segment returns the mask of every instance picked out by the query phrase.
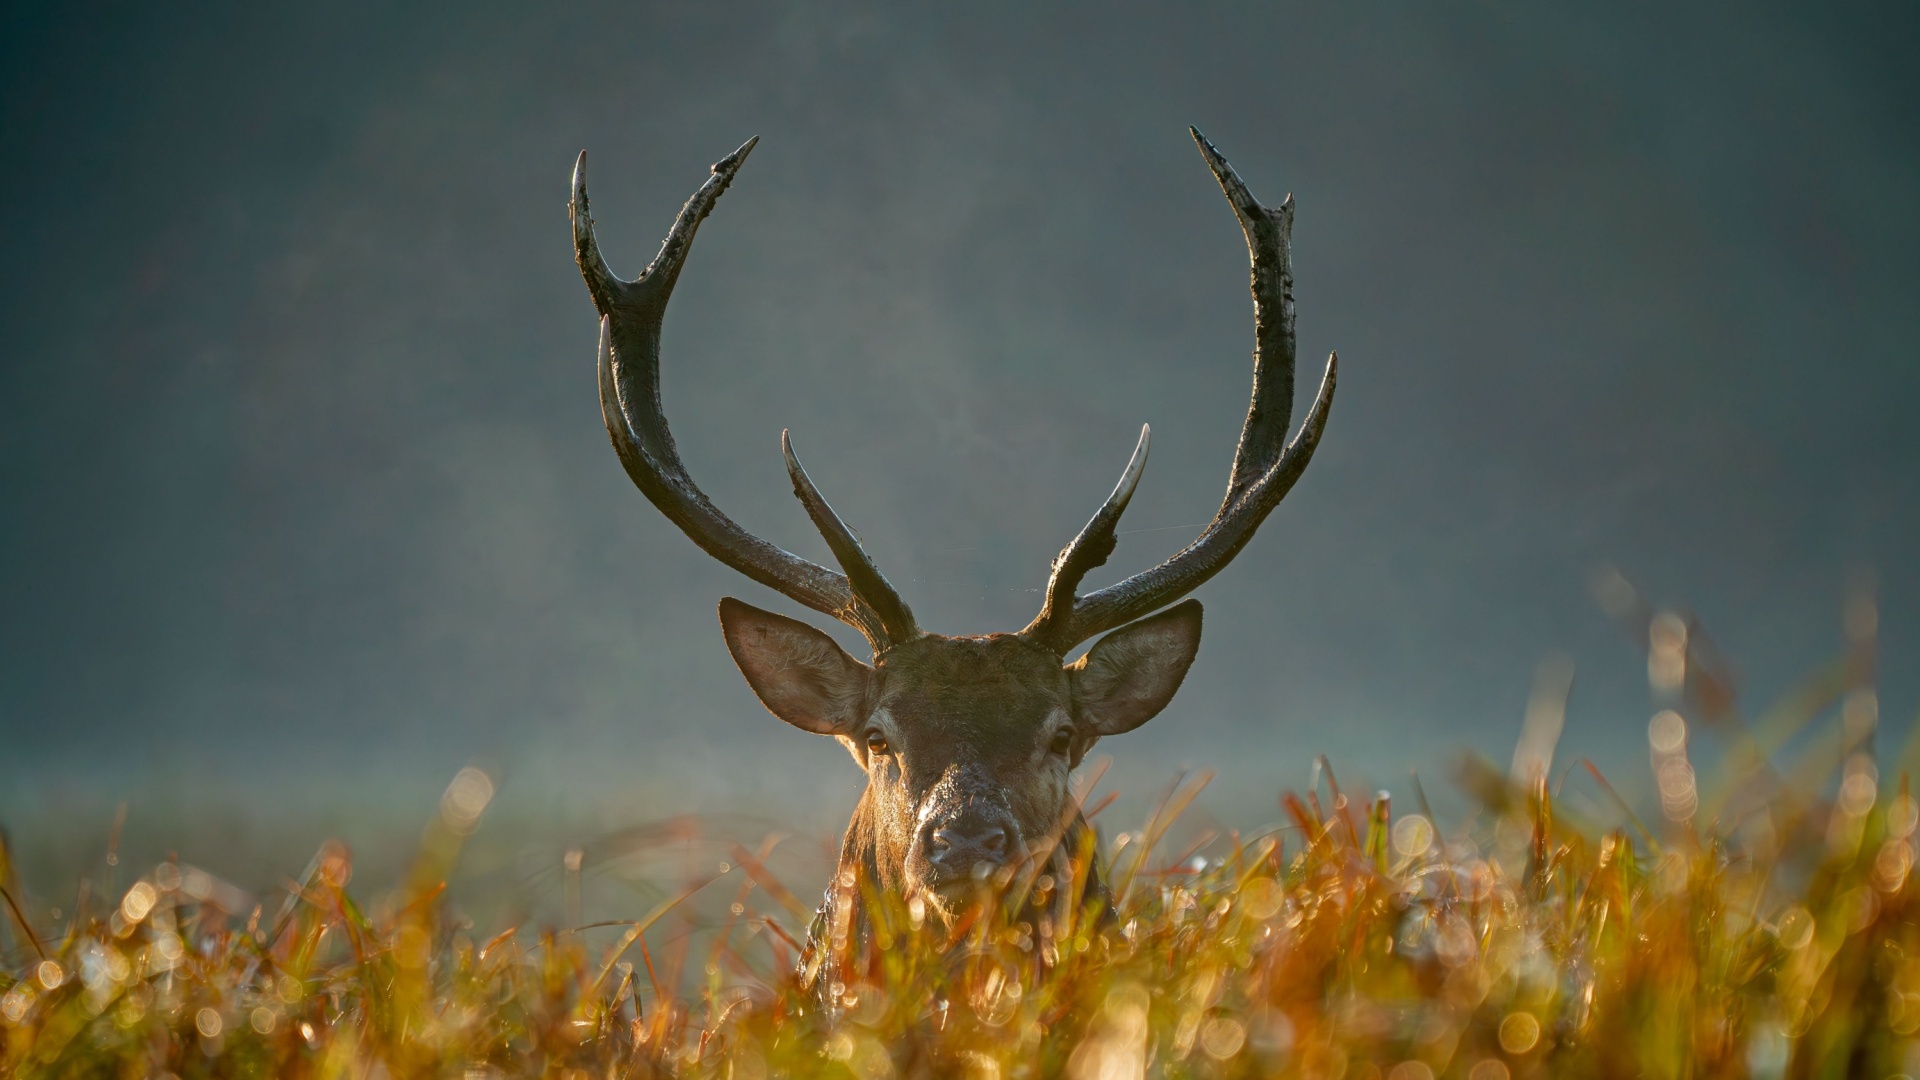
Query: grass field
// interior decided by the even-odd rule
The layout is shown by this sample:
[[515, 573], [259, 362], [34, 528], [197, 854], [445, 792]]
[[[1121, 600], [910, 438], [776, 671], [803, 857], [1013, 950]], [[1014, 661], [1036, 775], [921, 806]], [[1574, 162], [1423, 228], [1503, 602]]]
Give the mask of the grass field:
[[[1867, 640], [1765, 716], [1740, 719], [1697, 628], [1653, 622], [1649, 673], [1674, 699], [1647, 728], [1658, 807], [1613, 806], [1613, 822], [1575, 820], [1559, 793], [1568, 784], [1610, 799], [1614, 788], [1590, 765], [1549, 770], [1551, 732], [1510, 770], [1468, 759], [1457, 773], [1482, 810], [1463, 822], [1435, 822], [1416, 787], [1411, 799], [1341, 792], [1331, 770], [1318, 768], [1312, 790], [1284, 797], [1278, 826], [1177, 851], [1165, 840], [1205, 778], [1176, 783], [1143, 826], [1106, 842], [1117, 917], [1059, 902], [1073, 883], [1014, 874], [953, 931], [923, 924], [915, 910], [880, 899], [876, 931], [810, 960], [834, 999], [823, 1007], [795, 975], [812, 910], [745, 848], [631, 923], [559, 930], [470, 926], [444, 898], [445, 879], [492, 793], [488, 777], [469, 769], [451, 784], [406, 881], [376, 896], [356, 896], [345, 849], [328, 847], [268, 905], [235, 905], [221, 884], [194, 868], [162, 863], [116, 895], [93, 898], [56, 929], [6, 912], [12, 946], [0, 975], [0, 1073], [23, 1076], [494, 1077], [1067, 1076], [1115, 1080], [1152, 1075], [1427, 1078], [1764, 1076], [1852, 1077], [1920, 1074], [1920, 907], [1911, 874], [1920, 806], [1908, 792], [1902, 756], [1877, 756]], [[1714, 778], [1697, 778], [1690, 744], [1707, 728], [1723, 748]], [[688, 921], [697, 896], [704, 930], [663, 949], [664, 929]]]

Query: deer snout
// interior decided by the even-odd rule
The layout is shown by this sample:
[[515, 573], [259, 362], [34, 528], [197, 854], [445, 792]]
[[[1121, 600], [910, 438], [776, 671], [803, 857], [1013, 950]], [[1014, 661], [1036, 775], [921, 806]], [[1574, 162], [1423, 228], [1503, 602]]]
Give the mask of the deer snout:
[[962, 884], [985, 876], [1009, 863], [1015, 844], [1015, 826], [1009, 815], [975, 805], [952, 817], [930, 821], [923, 828], [922, 849], [939, 886]]

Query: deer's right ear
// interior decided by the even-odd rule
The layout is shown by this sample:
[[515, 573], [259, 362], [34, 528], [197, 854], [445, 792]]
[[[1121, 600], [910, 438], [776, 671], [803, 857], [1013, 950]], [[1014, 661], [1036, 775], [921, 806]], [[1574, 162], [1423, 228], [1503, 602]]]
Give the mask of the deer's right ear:
[[861, 718], [874, 671], [845, 652], [830, 636], [815, 627], [728, 597], [720, 602], [719, 613], [728, 650], [761, 702], [778, 718], [803, 730], [826, 735], [842, 734]]

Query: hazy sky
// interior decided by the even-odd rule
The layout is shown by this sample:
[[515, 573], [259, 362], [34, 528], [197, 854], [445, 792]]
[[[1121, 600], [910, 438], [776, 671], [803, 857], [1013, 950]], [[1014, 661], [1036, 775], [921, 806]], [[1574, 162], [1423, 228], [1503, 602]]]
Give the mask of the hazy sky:
[[1310, 471], [1234, 566], [1208, 585], [1202, 654], [1176, 704], [1145, 730], [1105, 744], [1134, 783], [1208, 765], [1229, 794], [1301, 785], [1315, 753], [1386, 783], [1470, 745], [1505, 761], [1538, 662], [1563, 651], [1579, 666], [1562, 754], [1643, 773], [1648, 694], [1639, 647], [1587, 595], [1593, 569], [1617, 564], [1659, 604], [1698, 614], [1737, 669], [1753, 712], [1838, 652], [1846, 584], [1864, 570], [1878, 577], [1888, 725], [1905, 728], [1920, 700], [1920, 356], [1920, 105], [1913, 6], [1612, 4], [1584, 13], [1491, 3], [1163, 5], [748, 3], [232, 4], [10, 4], [0, 38], [0, 811], [24, 820], [74, 792], [296, 790], [345, 804], [387, 797], [421, 808], [464, 761], [493, 761], [531, 803], [640, 815], [754, 799], [832, 817], [858, 789], [841, 751], [767, 717], [730, 664], [713, 613], [721, 595], [796, 610], [702, 556], [630, 487], [601, 431], [592, 369], [595, 316], [571, 259], [564, 197], [574, 154], [588, 148], [600, 236], [617, 271], [636, 273], [710, 163], [756, 133], [763, 142], [702, 232], [666, 323], [666, 407], [696, 479], [749, 530], [824, 562], [779, 461], [781, 428], [931, 629], [1015, 630], [1037, 610], [1048, 561], [1112, 486], [1143, 420], [1154, 424], [1153, 458], [1104, 581], [1147, 567], [1191, 538], [1218, 502], [1247, 395], [1252, 325], [1242, 239], [1184, 126], [1206, 130], [1266, 202], [1294, 192], [1303, 403], [1330, 348], [1344, 365], [1329, 430]]

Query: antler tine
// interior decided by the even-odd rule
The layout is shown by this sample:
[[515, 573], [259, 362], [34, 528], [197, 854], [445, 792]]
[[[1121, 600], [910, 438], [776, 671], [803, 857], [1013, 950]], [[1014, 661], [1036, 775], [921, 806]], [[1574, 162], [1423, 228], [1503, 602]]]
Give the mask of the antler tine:
[[710, 175], [683, 206], [654, 259], [635, 281], [624, 281], [613, 274], [600, 252], [589, 212], [585, 173], [586, 151], [579, 154], [573, 175], [570, 209], [578, 262], [597, 306], [603, 313], [623, 302], [631, 305], [650, 301], [663, 310], [681, 270], [697, 230], [756, 145], [759, 137], [754, 136], [710, 168]]
[[576, 259], [597, 309], [604, 313], [609, 311], [626, 296], [633, 283], [618, 278], [610, 269], [599, 249], [593, 223], [590, 215], [586, 179], [586, 152], [583, 148], [577, 158], [572, 176], [569, 214], [573, 231]]
[[[1277, 209], [1260, 205], [1223, 156], [1197, 129], [1189, 129], [1239, 220], [1249, 248], [1256, 335], [1252, 397], [1221, 507], [1200, 536], [1162, 564], [1108, 587], [1066, 603], [1072, 613], [1062, 620], [1051, 584], [1047, 605], [1036, 625], [1046, 624], [1045, 641], [1063, 654], [1082, 641], [1147, 614], [1188, 594], [1230, 563], [1307, 467], [1323, 431], [1337, 381], [1337, 356], [1331, 355], [1316, 399], [1298, 434], [1288, 441], [1295, 368], [1294, 308], [1290, 252], [1293, 205], [1290, 194]], [[1082, 540], [1078, 538], [1063, 551], [1058, 566]], [[1112, 549], [1110, 536], [1101, 557]]]
[[1295, 309], [1291, 263], [1291, 231], [1295, 206], [1290, 192], [1277, 208], [1268, 209], [1258, 202], [1227, 161], [1196, 127], [1188, 130], [1239, 220], [1249, 249], [1256, 334], [1252, 396], [1231, 473], [1226, 501], [1230, 503], [1267, 472], [1285, 444], [1295, 392]]
[[657, 509], [706, 552], [724, 564], [806, 606], [853, 625], [878, 651], [894, 643], [884, 619], [855, 589], [847, 577], [788, 552], [742, 529], [707, 498], [684, 468], [662, 409], [659, 390], [659, 348], [662, 322], [667, 303], [698, 228], [758, 140], [754, 138], [712, 167], [711, 174], [682, 208], [655, 258], [637, 280], [627, 281], [614, 276], [601, 255], [588, 212], [584, 152], [575, 166], [570, 207], [577, 260], [601, 318], [598, 364], [601, 403], [608, 434], [628, 475]]
[[[1136, 447], [1124, 472], [1108, 498], [1076, 536], [1053, 561], [1042, 612], [1020, 634], [1051, 647], [1070, 624], [1075, 602], [1075, 592], [1086, 574], [1105, 563], [1117, 546], [1116, 527], [1130, 500], [1144, 470], [1150, 446], [1150, 426], [1143, 423]], [[1075, 643], [1067, 642], [1056, 650], [1063, 653]]]
[[894, 643], [910, 641], [923, 635], [908, 607], [865, 550], [859, 540], [819, 492], [792, 449], [789, 432], [783, 429], [781, 441], [783, 456], [794, 491], [846, 574], [854, 595], [865, 601], [877, 615], [888, 638]]

